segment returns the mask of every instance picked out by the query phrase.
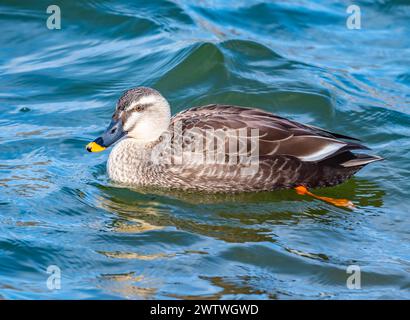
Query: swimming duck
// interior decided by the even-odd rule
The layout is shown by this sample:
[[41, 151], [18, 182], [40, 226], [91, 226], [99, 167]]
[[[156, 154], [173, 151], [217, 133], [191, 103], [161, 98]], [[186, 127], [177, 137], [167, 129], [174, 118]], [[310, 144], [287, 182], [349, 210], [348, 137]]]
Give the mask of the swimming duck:
[[228, 192], [265, 191], [288, 188], [295, 188], [299, 194], [307, 194], [336, 205], [350, 206], [351, 202], [344, 199], [333, 199], [317, 196], [307, 189], [341, 184], [366, 165], [383, 159], [377, 156], [356, 153], [352, 151], [369, 149], [354, 138], [290, 120], [259, 109], [230, 105], [212, 104], [188, 109], [177, 114], [171, 118], [171, 108], [166, 99], [155, 89], [144, 87], [136, 87], [125, 92], [118, 101], [111, 122], [103, 135], [87, 145], [86, 149], [90, 152], [99, 152], [115, 144], [107, 163], [107, 171], [110, 179], [116, 182], [136, 186], [148, 186], [212, 192]]

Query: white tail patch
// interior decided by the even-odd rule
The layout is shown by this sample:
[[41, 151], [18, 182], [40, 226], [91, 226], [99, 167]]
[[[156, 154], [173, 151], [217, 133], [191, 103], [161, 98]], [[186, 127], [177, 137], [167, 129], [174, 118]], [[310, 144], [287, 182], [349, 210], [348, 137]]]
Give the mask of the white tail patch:
[[334, 153], [346, 145], [346, 144], [334, 142], [325, 145], [320, 149], [308, 155], [304, 156], [298, 156], [299, 159], [303, 161], [316, 161], [321, 160], [325, 158]]

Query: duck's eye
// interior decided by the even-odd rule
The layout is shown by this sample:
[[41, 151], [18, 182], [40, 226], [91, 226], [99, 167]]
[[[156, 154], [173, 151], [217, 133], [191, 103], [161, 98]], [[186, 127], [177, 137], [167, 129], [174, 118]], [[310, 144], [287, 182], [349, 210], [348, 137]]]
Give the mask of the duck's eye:
[[140, 112], [144, 110], [144, 107], [140, 105], [138, 106], [136, 106], [134, 110], [138, 112]]

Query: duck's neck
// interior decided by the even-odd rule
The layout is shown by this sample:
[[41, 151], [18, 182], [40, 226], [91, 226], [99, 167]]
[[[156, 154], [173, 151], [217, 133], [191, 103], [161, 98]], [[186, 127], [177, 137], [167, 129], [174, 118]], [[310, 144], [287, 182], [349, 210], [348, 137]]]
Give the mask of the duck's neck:
[[107, 164], [107, 172], [111, 180], [121, 183], [130, 184], [144, 184], [148, 169], [152, 170], [152, 166], [149, 166], [149, 163], [151, 155], [150, 145], [145, 142], [142, 142], [132, 138], [126, 138], [115, 145], [109, 156]]

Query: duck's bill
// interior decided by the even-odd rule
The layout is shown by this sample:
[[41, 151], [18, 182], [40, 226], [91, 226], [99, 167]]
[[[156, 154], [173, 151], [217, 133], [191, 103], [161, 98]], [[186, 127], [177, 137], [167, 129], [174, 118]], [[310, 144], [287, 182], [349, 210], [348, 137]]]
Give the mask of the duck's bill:
[[123, 129], [121, 120], [115, 121], [113, 119], [107, 129], [102, 136], [89, 143], [86, 147], [87, 151], [92, 152], [100, 152], [104, 150], [113, 144], [118, 141], [126, 135], [126, 133]]

